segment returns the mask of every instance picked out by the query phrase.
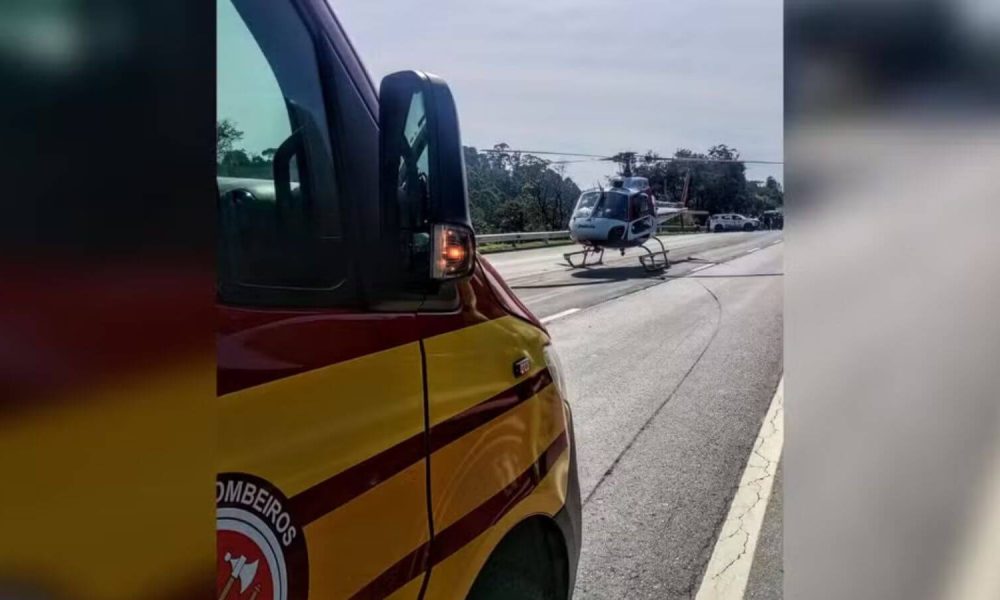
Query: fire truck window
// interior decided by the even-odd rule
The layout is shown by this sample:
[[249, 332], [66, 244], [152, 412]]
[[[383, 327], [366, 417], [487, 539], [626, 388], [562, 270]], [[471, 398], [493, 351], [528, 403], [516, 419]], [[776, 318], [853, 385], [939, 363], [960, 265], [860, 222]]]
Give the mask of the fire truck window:
[[344, 256], [328, 129], [314, 49], [308, 34], [291, 5], [283, 3], [262, 3], [257, 0], [217, 0], [217, 181], [219, 193], [219, 290], [221, 299], [228, 303], [266, 306], [334, 304], [345, 300], [347, 264]]

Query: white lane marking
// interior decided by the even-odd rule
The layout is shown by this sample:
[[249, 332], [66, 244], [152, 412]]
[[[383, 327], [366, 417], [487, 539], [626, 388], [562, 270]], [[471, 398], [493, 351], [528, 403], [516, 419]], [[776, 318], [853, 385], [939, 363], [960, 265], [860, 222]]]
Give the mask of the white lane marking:
[[527, 298], [533, 303], [537, 303], [546, 300], [571, 292], [576, 291], [573, 287], [569, 286], [559, 288]]
[[768, 244], [771, 245], [775, 245], [782, 242], [784, 240], [780, 239], [778, 239]]
[[748, 251], [747, 250], [747, 254], [751, 254], [760, 250], [762, 249], [759, 247], [755, 248], [754, 248]]
[[706, 569], [695, 600], [709, 600], [743, 598], [756, 549], [783, 444], [783, 380], [782, 376], [749, 457], [738, 488]]
[[692, 269], [690, 273], [694, 273], [711, 267], [716, 266], [713, 262], [712, 264], [708, 264]]
[[552, 321], [575, 313], [580, 311], [580, 308], [571, 308], [552, 315], [546, 317], [539, 320], [543, 324], [544, 324]]

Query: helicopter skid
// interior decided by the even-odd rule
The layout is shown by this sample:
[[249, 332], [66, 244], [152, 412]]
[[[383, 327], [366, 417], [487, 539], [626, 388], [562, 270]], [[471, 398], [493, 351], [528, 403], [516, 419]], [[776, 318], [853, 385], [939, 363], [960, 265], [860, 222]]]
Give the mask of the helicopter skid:
[[656, 272], [670, 267], [669, 259], [667, 255], [668, 251], [659, 239], [653, 237], [651, 239], [656, 241], [660, 246], [660, 250], [652, 250], [644, 244], [638, 247], [646, 251], [646, 254], [639, 256], [639, 260], [643, 267], [648, 272]]
[[[595, 265], [603, 264], [604, 248], [596, 248], [586, 247], [585, 250], [563, 254], [564, 258], [570, 267], [575, 268], [583, 268]], [[577, 264], [575, 265], [571, 257], [582, 255], [582, 260]], [[597, 260], [588, 263], [588, 258], [595, 255], [597, 256]]]

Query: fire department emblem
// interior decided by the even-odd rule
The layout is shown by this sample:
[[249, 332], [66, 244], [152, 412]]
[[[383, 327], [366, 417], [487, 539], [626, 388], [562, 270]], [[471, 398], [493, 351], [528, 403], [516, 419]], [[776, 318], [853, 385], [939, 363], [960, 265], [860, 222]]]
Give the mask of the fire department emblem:
[[217, 600], [297, 600], [308, 596], [308, 564], [303, 533], [290, 512], [288, 499], [274, 486], [260, 478], [244, 474], [228, 473], [218, 475], [216, 485], [217, 527]]

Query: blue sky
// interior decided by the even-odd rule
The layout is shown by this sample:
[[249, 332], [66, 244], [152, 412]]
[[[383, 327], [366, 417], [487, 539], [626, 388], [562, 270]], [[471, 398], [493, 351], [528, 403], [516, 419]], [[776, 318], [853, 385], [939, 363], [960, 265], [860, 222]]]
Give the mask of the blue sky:
[[[783, 160], [782, 55], [782, 0], [503, 0], [329, 0], [377, 83], [384, 74], [403, 69], [418, 69], [436, 73], [449, 82], [458, 103], [464, 142], [484, 149], [503, 141], [516, 148], [608, 154], [631, 149], [669, 154], [681, 146], [701, 151], [718, 142], [737, 147], [746, 159]], [[586, 188], [614, 170], [608, 163], [568, 164], [566, 172]], [[759, 180], [771, 174], [782, 180], [781, 166], [748, 166], [748, 176]]]

